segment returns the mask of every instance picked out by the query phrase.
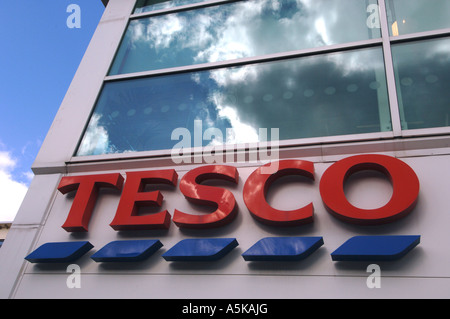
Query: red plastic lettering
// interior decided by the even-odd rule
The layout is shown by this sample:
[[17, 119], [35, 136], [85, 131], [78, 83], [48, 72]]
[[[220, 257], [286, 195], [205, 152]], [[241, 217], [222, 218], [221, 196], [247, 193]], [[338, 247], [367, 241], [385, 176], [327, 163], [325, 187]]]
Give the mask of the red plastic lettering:
[[107, 174], [93, 175], [79, 176], [63, 177], [57, 189], [63, 194], [76, 190], [77, 191], [67, 218], [62, 228], [69, 232], [88, 232], [88, 225], [96, 202], [99, 188], [102, 187], [114, 188], [120, 190], [123, 184], [123, 178], [118, 172], [113, 174]]
[[238, 171], [235, 167], [222, 165], [211, 165], [196, 168], [186, 173], [180, 181], [180, 190], [189, 201], [194, 203], [217, 207], [214, 212], [204, 215], [199, 215], [187, 214], [175, 209], [173, 220], [178, 227], [191, 228], [209, 228], [222, 226], [227, 224], [233, 220], [237, 213], [237, 205], [233, 194], [228, 190], [217, 187], [205, 185], [200, 185], [203, 181], [211, 179], [218, 179], [230, 181], [237, 184], [239, 179]]
[[145, 206], [162, 206], [163, 197], [160, 191], [145, 192], [144, 189], [147, 184], [166, 184], [176, 186], [178, 177], [177, 173], [172, 169], [168, 170], [143, 171], [139, 172], [127, 172], [125, 185], [119, 203], [115, 216], [110, 225], [114, 230], [139, 230], [162, 229], [169, 229], [171, 217], [167, 210], [162, 211], [158, 213], [146, 215], [138, 215], [139, 208]]
[[[325, 206], [331, 214], [344, 221], [351, 223], [363, 225], [373, 225], [387, 223], [397, 220], [405, 216], [415, 207], [419, 192], [419, 181], [415, 173], [407, 164], [396, 158], [384, 155], [358, 155], [343, 159], [335, 163], [326, 170], [322, 177], [320, 184], [320, 192]], [[364, 209], [358, 208], [349, 203], [344, 192], [344, 184], [347, 178], [352, 174], [362, 170], [376, 170], [386, 175], [391, 181], [393, 188], [393, 193], [391, 199], [385, 206], [374, 209]]]
[[[269, 205], [266, 200], [266, 195], [272, 183], [280, 177], [290, 175], [299, 175], [314, 179], [314, 165], [312, 162], [300, 160], [283, 160], [278, 162], [278, 170], [272, 174], [262, 174], [261, 171], [262, 166], [254, 171], [247, 180], [244, 186], [243, 193], [244, 201], [251, 214], [258, 220], [266, 224], [277, 226], [294, 226], [309, 223], [313, 221], [314, 208], [312, 203], [296, 210], [288, 211], [277, 210]], [[269, 163], [264, 166], [274, 165]]]

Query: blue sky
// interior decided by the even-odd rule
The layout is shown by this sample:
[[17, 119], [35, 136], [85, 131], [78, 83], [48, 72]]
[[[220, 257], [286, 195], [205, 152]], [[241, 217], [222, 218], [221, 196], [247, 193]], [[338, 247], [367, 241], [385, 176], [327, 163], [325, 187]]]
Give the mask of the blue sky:
[[[104, 10], [101, 0], [1, 0], [0, 5], [0, 38], [2, 45], [0, 54], [0, 222], [13, 220], [33, 176], [30, 168], [49, 129]], [[74, 11], [66, 12], [70, 4], [77, 4], [80, 9], [80, 28], [69, 28], [66, 21]]]

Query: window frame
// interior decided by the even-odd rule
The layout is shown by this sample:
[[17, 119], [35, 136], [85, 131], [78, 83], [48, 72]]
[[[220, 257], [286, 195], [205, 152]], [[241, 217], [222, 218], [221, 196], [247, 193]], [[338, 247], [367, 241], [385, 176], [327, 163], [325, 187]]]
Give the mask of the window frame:
[[[390, 140], [405, 137], [423, 137], [450, 134], [450, 127], [427, 128], [410, 130], [403, 130], [401, 124], [391, 46], [397, 43], [407, 42], [444, 37], [450, 37], [450, 28], [414, 33], [396, 36], [391, 36], [389, 32], [389, 24], [387, 15], [386, 0], [378, 0], [381, 37], [379, 38], [339, 44], [313, 48], [242, 58], [238, 59], [192, 65], [116, 75], [108, 75], [104, 77], [103, 83], [114, 81], [198, 71], [237, 66], [253, 63], [258, 63], [303, 57], [375, 47], [380, 47], [383, 53], [392, 130], [388, 132], [381, 132], [294, 139], [290, 140], [280, 140], [278, 144], [280, 149], [292, 149], [317, 145], [382, 140]], [[86, 131], [87, 127], [95, 108], [95, 102], [69, 163], [78, 163], [94, 161], [146, 158], [159, 158], [164, 161], [171, 156], [171, 149], [95, 155], [77, 156], [76, 154]], [[129, 24], [132, 20], [225, 4], [247, 0], [210, 0], [201, 2], [147, 12], [137, 13], [132, 12], [129, 16], [128, 21], [122, 33], [122, 40], [125, 35]], [[234, 152], [251, 151], [252, 146], [247, 144], [233, 144]], [[203, 152], [203, 147], [184, 149], [185, 153], [195, 154]], [[121, 39], [110, 62], [111, 67], [122, 42]], [[97, 96], [97, 100], [102, 90], [100, 89]]]

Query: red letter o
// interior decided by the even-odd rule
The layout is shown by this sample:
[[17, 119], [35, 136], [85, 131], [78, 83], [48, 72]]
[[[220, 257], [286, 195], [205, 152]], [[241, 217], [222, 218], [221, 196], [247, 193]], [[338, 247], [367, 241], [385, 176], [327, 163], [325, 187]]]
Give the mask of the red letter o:
[[[346, 158], [335, 163], [326, 170], [322, 177], [320, 184], [320, 191], [324, 205], [331, 214], [344, 221], [351, 223], [363, 225], [374, 225], [388, 223], [402, 218], [411, 212], [416, 204], [419, 192], [419, 181], [414, 171], [404, 162], [396, 158], [384, 155], [375, 155], [359, 155]], [[376, 170], [386, 175], [391, 181], [393, 188], [393, 193], [391, 199], [385, 206], [374, 209], [364, 209], [358, 208], [349, 203], [344, 192], [344, 184], [347, 178], [352, 174], [362, 170]]]

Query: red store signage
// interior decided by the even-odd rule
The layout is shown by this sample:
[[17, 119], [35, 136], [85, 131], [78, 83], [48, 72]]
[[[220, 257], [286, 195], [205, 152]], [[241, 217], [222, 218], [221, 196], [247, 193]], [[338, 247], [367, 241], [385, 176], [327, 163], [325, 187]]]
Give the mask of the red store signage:
[[[387, 223], [397, 220], [407, 215], [415, 207], [419, 192], [419, 180], [410, 166], [398, 159], [390, 156], [369, 154], [352, 156], [332, 164], [321, 177], [319, 189], [325, 207], [334, 216], [348, 223], [371, 225]], [[160, 191], [144, 191], [146, 184], [166, 184], [177, 187], [178, 176], [175, 169], [126, 172], [126, 182], [120, 173], [103, 174], [63, 177], [58, 187], [59, 191], [64, 194], [77, 190], [67, 218], [62, 227], [69, 232], [88, 231], [88, 225], [97, 199], [99, 188], [104, 187], [122, 190], [121, 195], [115, 216], [110, 225], [114, 230], [131, 230], [166, 229], [170, 226], [171, 216], [167, 210], [149, 215], [138, 215], [139, 206], [161, 206], [163, 197]], [[197, 167], [189, 171], [181, 178], [179, 188], [186, 199], [194, 203], [216, 207], [214, 212], [202, 215], [189, 214], [175, 209], [173, 221], [179, 228], [206, 228], [219, 227], [232, 222], [237, 213], [236, 201], [232, 192], [223, 188], [200, 184], [204, 181], [211, 179], [220, 179], [238, 183], [239, 177], [237, 168], [225, 165], [209, 165]], [[295, 226], [313, 222], [314, 211], [313, 202], [299, 209], [288, 211], [277, 210], [267, 203], [265, 196], [272, 183], [282, 176], [299, 175], [314, 179], [314, 163], [302, 160], [280, 160], [277, 164], [278, 169], [273, 174], [263, 174], [261, 166], [254, 171], [246, 181], [243, 190], [243, 197], [245, 204], [253, 217], [263, 223], [276, 226]], [[375, 170], [384, 174], [390, 179], [393, 189], [392, 197], [386, 205], [375, 209], [362, 209], [354, 206], [345, 198], [344, 187], [345, 180], [352, 174], [363, 170]]]

